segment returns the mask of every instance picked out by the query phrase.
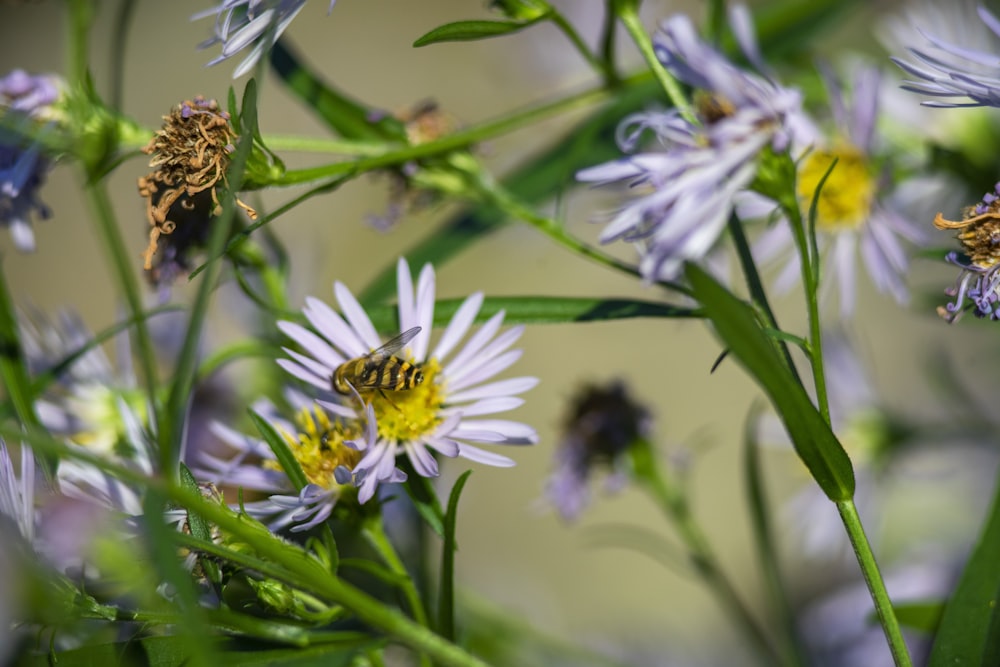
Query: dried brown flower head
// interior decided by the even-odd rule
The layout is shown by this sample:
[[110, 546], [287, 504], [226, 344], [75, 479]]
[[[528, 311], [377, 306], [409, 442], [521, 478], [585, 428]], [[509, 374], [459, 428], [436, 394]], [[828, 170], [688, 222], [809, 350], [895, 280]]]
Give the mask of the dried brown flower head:
[[944, 218], [939, 212], [934, 220], [934, 225], [939, 229], [949, 229], [960, 230], [956, 237], [962, 245], [972, 264], [981, 269], [988, 269], [1000, 262], [1000, 199], [992, 198], [974, 206], [966, 207], [963, 211], [963, 219], [959, 221], [951, 221]]
[[[220, 110], [217, 102], [198, 96], [175, 107], [168, 116], [164, 116], [164, 124], [143, 151], [152, 156], [149, 165], [155, 170], [138, 180], [138, 188], [141, 196], [147, 199], [147, 219], [150, 225], [149, 244], [143, 255], [145, 269], [154, 285], [169, 282], [180, 269], [186, 269], [186, 253], [189, 248], [204, 246], [211, 221], [221, 210], [218, 188], [226, 185], [226, 173], [237, 138], [230, 123], [229, 113]], [[237, 199], [238, 203], [253, 220], [257, 216], [253, 209]], [[153, 262], [159, 248], [159, 261]]]

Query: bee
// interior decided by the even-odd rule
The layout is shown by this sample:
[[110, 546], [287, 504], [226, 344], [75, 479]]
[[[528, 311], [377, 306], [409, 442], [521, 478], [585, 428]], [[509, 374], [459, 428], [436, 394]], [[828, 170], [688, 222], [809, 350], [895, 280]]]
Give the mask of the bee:
[[336, 368], [331, 379], [332, 390], [344, 395], [350, 395], [353, 387], [356, 391], [377, 390], [384, 395], [384, 390], [395, 391], [410, 390], [420, 385], [425, 380], [419, 366], [394, 356], [422, 330], [418, 325], [406, 331], [364, 356], [348, 360]]

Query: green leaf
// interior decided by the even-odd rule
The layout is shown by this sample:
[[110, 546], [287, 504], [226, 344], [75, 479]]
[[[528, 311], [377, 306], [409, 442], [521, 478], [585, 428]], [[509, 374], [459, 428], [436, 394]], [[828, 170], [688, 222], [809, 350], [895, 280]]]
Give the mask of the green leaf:
[[307, 485], [308, 481], [297, 460], [285, 440], [267, 420], [253, 410], [249, 408], [250, 417], [258, 431], [269, 446], [297, 492]]
[[321, 80], [318, 75], [308, 69], [294, 51], [290, 49], [286, 41], [278, 39], [269, 55], [272, 68], [296, 96], [330, 128], [344, 138], [360, 140], [407, 142], [404, 124], [389, 114], [383, 112], [379, 114], [372, 109], [340, 92]]
[[773, 343], [757, 320], [751, 307], [730, 293], [707, 273], [693, 264], [687, 264], [686, 274], [696, 297], [715, 327], [716, 333], [731, 353], [765, 392], [783, 421], [796, 451], [824, 493], [835, 502], [852, 498], [855, 484], [852, 465], [846, 453], [829, 426], [814, 406], [801, 384], [797, 382]]
[[[944, 612], [946, 602], [942, 600], [927, 600], [910, 602], [894, 603], [892, 607], [899, 623], [910, 628], [932, 635], [937, 632]], [[867, 617], [868, 622], [874, 625], [878, 623], [877, 613], [873, 610]]]
[[456, 531], [458, 504], [462, 491], [473, 470], [468, 470], [457, 479], [450, 493], [444, 524], [444, 543], [442, 547], [439, 602], [439, 620], [438, 633], [450, 641], [455, 641], [454, 615], [454, 556], [457, 549], [456, 540]]
[[418, 512], [432, 530], [443, 539], [445, 538], [445, 530], [444, 525], [445, 517], [431, 480], [416, 473], [406, 459], [400, 461], [400, 466], [408, 476], [403, 486]]
[[[504, 324], [540, 324], [601, 321], [645, 317], [674, 318], [688, 318], [701, 316], [700, 310], [641, 300], [561, 297], [529, 296], [525, 297], [497, 297], [485, 299], [475, 321], [479, 323], [484, 322], [501, 310], [505, 311]], [[382, 305], [369, 308], [368, 313], [376, 329], [380, 331], [390, 331], [398, 326], [398, 312], [396, 306]], [[437, 327], [447, 326], [465, 299], [446, 299], [435, 302], [433, 325]]]
[[511, 34], [524, 29], [541, 20], [545, 19], [548, 15], [543, 15], [533, 20], [525, 22], [509, 21], [475, 20], [452, 22], [433, 29], [416, 40], [412, 45], [416, 48], [436, 43], [462, 41], [473, 41]]
[[978, 541], [965, 567], [956, 590], [945, 606], [939, 629], [934, 642], [929, 663], [930, 667], [964, 665], [985, 667], [1000, 664], [1000, 637], [997, 609], [1000, 593], [1000, 486], [998, 486], [990, 512]]
[[[210, 524], [200, 514], [187, 510], [188, 527], [193, 537], [207, 542], [213, 542]], [[197, 481], [187, 466], [182, 462], [179, 467], [181, 485], [194, 493], [202, 493]], [[209, 581], [218, 584], [222, 579], [218, 564], [209, 559], [199, 557], [199, 561]]]

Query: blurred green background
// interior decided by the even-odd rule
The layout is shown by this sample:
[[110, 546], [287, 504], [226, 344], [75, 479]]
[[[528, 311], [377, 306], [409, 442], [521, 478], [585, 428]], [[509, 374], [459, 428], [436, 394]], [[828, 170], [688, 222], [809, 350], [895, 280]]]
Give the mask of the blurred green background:
[[[633, 524], [675, 540], [655, 507], [629, 489], [611, 498], [600, 493], [577, 526], [567, 526], [540, 501], [567, 400], [582, 382], [623, 377], [655, 416], [655, 435], [663, 456], [683, 465], [695, 511], [746, 600], [756, 607], [763, 589], [752, 555], [740, 462], [743, 419], [757, 391], [732, 362], [709, 372], [720, 350], [706, 326], [697, 321], [629, 320], [612, 323], [529, 327], [521, 341], [525, 356], [509, 373], [537, 375], [543, 381], [511, 417], [532, 424], [541, 435], [539, 446], [514, 450], [516, 469], [475, 468], [460, 511], [458, 569], [463, 588], [555, 638], [650, 664], [670, 664], [669, 655], [687, 664], [738, 664], [716, 662], [736, 638], [720, 609], [697, 582], [631, 549], [594, 546], [604, 527]], [[397, 111], [430, 98], [467, 125], [595, 84], [594, 76], [553, 27], [546, 25], [500, 40], [412, 49], [413, 40], [433, 27], [452, 20], [489, 17], [482, 3], [465, 0], [340, 0], [328, 17], [324, 0], [309, 2], [285, 34], [315, 69], [341, 89], [377, 107]], [[849, 329], [888, 406], [915, 414], [941, 413], [927, 376], [928, 357], [945, 358], [975, 391], [993, 387], [992, 327], [946, 325], [925, 302], [953, 282], [956, 272], [936, 261], [916, 260], [911, 277], [918, 305], [907, 310], [872, 292], [866, 277], [860, 277], [859, 313]], [[271, 226], [292, 255], [291, 302], [296, 308], [308, 294], [332, 301], [331, 283], [338, 279], [356, 291], [458, 209], [439, 205], [408, 215], [390, 232], [375, 231], [364, 219], [385, 209], [388, 181], [367, 176], [330, 195], [314, 198]], [[203, 65], [218, 53], [194, 48], [209, 35], [212, 19], [188, 20], [210, 2], [138, 2], [125, 53], [109, 54], [113, 3], [102, 3], [92, 41], [92, 66], [98, 89], [106, 92], [111, 58], [125, 59], [125, 112], [153, 129], [172, 105], [199, 94], [224, 100], [238, 58], [209, 69]], [[36, 225], [37, 253], [21, 256], [5, 234], [0, 235], [0, 253], [19, 302], [48, 310], [76, 307], [93, 330], [114, 323], [121, 303], [80, 193], [78, 171], [71, 165], [55, 168], [42, 195], [54, 218]], [[459, 297], [480, 289], [488, 295], [592, 295], [654, 299], [661, 296], [616, 273], [572, 256], [524, 224], [511, 224], [437, 269], [439, 297]], [[0, 4], [0, 71], [21, 67], [33, 72], [64, 72], [66, 15], [61, 2]], [[916, 515], [908, 501], [869, 529], [908, 534], [907, 521], [919, 521], [922, 533], [947, 528], [955, 545], [972, 538], [989, 489], [960, 483], [949, 508], [939, 504]], [[148, 229], [135, 180], [148, 171], [142, 156], [119, 167], [110, 178], [114, 204], [138, 268]], [[259, 122], [263, 133], [326, 136], [324, 128], [269, 74], [263, 83]], [[478, 151], [499, 175], [509, 171], [567, 129], [578, 116], [559, 118], [482, 145]], [[813, 561], [802, 557], [787, 521], [778, 527], [793, 579], [810, 590], [856, 573], [851, 559]], [[217, 292], [207, 345], [240, 338], [252, 324], [254, 310], [231, 284]], [[596, 244], [595, 212], [613, 207], [615, 193], [580, 189], [554, 207], [571, 233]], [[778, 507], [807, 480], [793, 456], [776, 451], [765, 456], [773, 504]], [[597, 0], [566, 0], [559, 4], [590, 40], [597, 37], [604, 3]], [[873, 2], [816, 49], [829, 49], [890, 5]], [[683, 5], [648, 1], [642, 13], [649, 28]], [[777, 302], [786, 327], [801, 325], [797, 296]], [[261, 193], [267, 211], [299, 193], [296, 189]], [[463, 460], [444, 463], [443, 488], [468, 467]], [[319, 163], [323, 156], [282, 154], [290, 168]], [[608, 249], [629, 260], [632, 249], [622, 245]], [[622, 38], [624, 62], [639, 63]], [[183, 301], [190, 292], [180, 281], [173, 298]], [[247, 370], [236, 367], [227, 376], [238, 381]], [[687, 4], [697, 19], [702, 3]], [[954, 464], [947, 456], [930, 467]]]

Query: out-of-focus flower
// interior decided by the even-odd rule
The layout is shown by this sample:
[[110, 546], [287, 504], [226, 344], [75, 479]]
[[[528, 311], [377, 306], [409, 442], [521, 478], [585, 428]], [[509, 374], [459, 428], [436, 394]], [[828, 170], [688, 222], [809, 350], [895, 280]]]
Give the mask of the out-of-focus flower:
[[[909, 62], [898, 57], [891, 58], [907, 74], [916, 79], [904, 82], [903, 89], [937, 99], [923, 102], [928, 106], [951, 107], [986, 106], [1000, 106], [1000, 81], [996, 77], [995, 40], [991, 49], [981, 49], [965, 40], [965, 34], [951, 36], [962, 40], [959, 44], [940, 37], [938, 24], [920, 25], [920, 32], [930, 49], [924, 50], [911, 46], [907, 49], [917, 62]], [[1000, 20], [982, 5], [976, 7], [980, 20], [996, 36], [1000, 36]], [[954, 100], [944, 98], [960, 98]]]
[[627, 451], [637, 440], [648, 436], [649, 415], [646, 409], [633, 401], [622, 382], [618, 381], [605, 386], [593, 385], [585, 386], [572, 401], [563, 426], [563, 435], [555, 454], [555, 468], [546, 485], [545, 492], [548, 500], [566, 520], [575, 520], [590, 501], [589, 480], [597, 468], [606, 467], [611, 471], [604, 486], [609, 490], [616, 490], [624, 485], [628, 477]]
[[[201, 44], [198, 48], [207, 48], [218, 44], [222, 45], [221, 54], [209, 62], [207, 66], [212, 66], [230, 58], [252, 45], [251, 51], [237, 67], [232, 78], [238, 78], [252, 69], [266, 50], [277, 40], [306, 3], [306, 0], [224, 0], [216, 6], [193, 16], [194, 20], [212, 16], [216, 16], [212, 37]], [[328, 14], [332, 9], [336, 0], [330, 0]]]
[[[825, 71], [833, 118], [836, 124], [836, 136], [826, 144], [820, 142], [799, 161], [797, 185], [799, 202], [803, 216], [807, 215], [818, 187], [823, 183], [817, 202], [816, 217], [817, 244], [827, 257], [823, 265], [826, 285], [837, 284], [841, 317], [848, 318], [854, 310], [856, 265], [860, 255], [869, 276], [879, 291], [890, 293], [901, 304], [909, 299], [903, 278], [908, 266], [908, 258], [902, 240], [920, 244], [927, 236], [904, 215], [900, 198], [894, 192], [891, 172], [880, 154], [876, 129], [879, 107], [880, 75], [875, 68], [857, 66], [849, 100], [831, 72]], [[795, 285], [800, 276], [799, 254], [795, 252], [792, 227], [782, 220], [761, 237], [754, 249], [759, 261], [766, 262], [786, 254], [789, 258], [777, 281], [777, 288], [784, 291]], [[774, 213], [775, 204], [757, 195], [746, 195], [739, 207], [741, 218], [757, 217]]]
[[[144, 268], [153, 286], [169, 286], [178, 274], [190, 268], [189, 253], [205, 246], [213, 220], [221, 210], [220, 190], [226, 187], [226, 173], [237, 138], [231, 125], [229, 113], [221, 110], [215, 101], [197, 97], [176, 106], [164, 120], [163, 126], [143, 150], [152, 156], [149, 164], [155, 170], [138, 180], [139, 194], [147, 200], [146, 215], [150, 225], [149, 244], [144, 254]], [[257, 215], [251, 208], [237, 199], [237, 203], [254, 219]]]
[[52, 75], [30, 75], [22, 70], [14, 70], [0, 80], [0, 225], [9, 228], [16, 247], [28, 253], [36, 248], [30, 221], [32, 214], [46, 220], [51, 214], [49, 208], [40, 201], [38, 195], [50, 166], [38, 143], [25, 139], [17, 127], [27, 125], [38, 126], [51, 119], [52, 106], [59, 100], [62, 88], [59, 78]]
[[624, 181], [641, 194], [615, 214], [599, 238], [604, 244], [619, 239], [637, 243], [641, 254], [640, 269], [646, 281], [676, 278], [685, 260], [701, 260], [716, 242], [732, 213], [735, 196], [750, 185], [757, 173], [759, 155], [768, 147], [779, 153], [801, 144], [800, 138], [811, 126], [801, 109], [801, 93], [778, 85], [765, 71], [746, 8], [740, 5], [730, 11], [731, 24], [745, 54], [761, 75], [741, 70], [700, 38], [687, 16], [677, 15], [664, 22], [654, 40], [658, 58], [670, 72], [699, 91], [702, 125], [694, 125], [676, 111], [637, 114], [624, 119], [618, 136], [622, 151], [633, 152], [644, 130], [653, 129], [664, 149], [660, 152], [641, 153], [578, 172], [577, 180], [601, 183]]
[[[147, 475], [153, 472], [153, 442], [148, 427], [150, 410], [134, 376], [127, 337], [119, 337], [117, 364], [113, 365], [77, 315], [69, 311], [61, 313], [55, 322], [37, 313], [19, 318], [21, 338], [30, 371], [35, 375], [47, 371], [79, 354], [55, 379], [54, 383], [35, 404], [40, 420], [52, 435], [64, 438], [72, 445], [130, 466]], [[57, 475], [61, 491], [67, 496], [95, 501], [101, 505], [133, 515], [142, 514], [139, 493], [127, 484], [103, 471], [75, 460], [68, 459], [60, 462]]]
[[[205, 454], [192, 464], [193, 473], [200, 479], [270, 494], [268, 500], [243, 504], [252, 516], [267, 520], [269, 529], [276, 531], [293, 524], [292, 531], [308, 530], [326, 520], [347, 489], [354, 494], [353, 472], [361, 458], [360, 451], [376, 445], [377, 429], [372, 408], [367, 404], [365, 411], [366, 421], [336, 419], [301, 393], [290, 391], [285, 396], [295, 409], [295, 421], [288, 421], [272, 403], [261, 401], [254, 410], [272, 424], [285, 441], [309, 482], [297, 495], [287, 495], [293, 487], [265, 441], [239, 432], [219, 422], [212, 424], [212, 430], [231, 451], [223, 456]], [[390, 480], [395, 483], [405, 480], [405, 474], [397, 470]]]
[[[489, 319], [452, 358], [448, 357], [468, 332], [483, 303], [483, 293], [472, 294], [460, 306], [432, 352], [429, 348], [435, 298], [434, 268], [425, 264], [415, 288], [407, 262], [400, 258], [397, 268], [400, 330], [420, 329], [393, 361], [371, 367], [372, 373], [402, 373], [402, 362], [419, 367], [423, 382], [399, 391], [360, 387], [364, 401], [372, 405], [377, 423], [377, 436], [374, 443], [362, 443], [364, 456], [354, 470], [361, 503], [371, 498], [378, 483], [394, 479], [396, 455], [405, 452], [417, 473], [428, 478], [438, 475], [438, 465], [429, 448], [447, 457], [460, 456], [492, 466], [513, 466], [512, 459], [473, 446], [470, 442], [496, 444], [532, 444], [538, 441], [536, 431], [523, 423], [499, 419], [475, 419], [516, 408], [524, 402], [517, 395], [535, 386], [539, 380], [529, 376], [489, 382], [493, 377], [515, 363], [522, 351], [509, 349], [524, 331], [522, 325], [498, 334], [505, 314], [501, 311]], [[279, 328], [303, 349], [303, 354], [286, 347], [289, 358], [278, 361], [286, 371], [324, 392], [318, 403], [347, 420], [360, 420], [362, 407], [357, 396], [345, 403], [334, 399], [332, 381], [339, 367], [351, 360], [364, 358], [384, 344], [369, 318], [347, 287], [338, 282], [333, 288], [344, 317], [318, 299], [308, 297], [303, 313], [315, 331], [292, 322], [278, 322]]]
[[979, 203], [964, 209], [962, 221], [946, 220], [939, 212], [933, 223], [939, 229], [958, 230], [957, 237], [963, 248], [961, 255], [956, 252], [949, 253], [946, 260], [962, 268], [958, 282], [955, 287], [945, 291], [956, 300], [938, 309], [938, 314], [950, 322], [955, 321], [965, 310], [970, 309], [976, 317], [995, 320], [1000, 318], [1000, 242], [1000, 182], [991, 193], [986, 193]]

